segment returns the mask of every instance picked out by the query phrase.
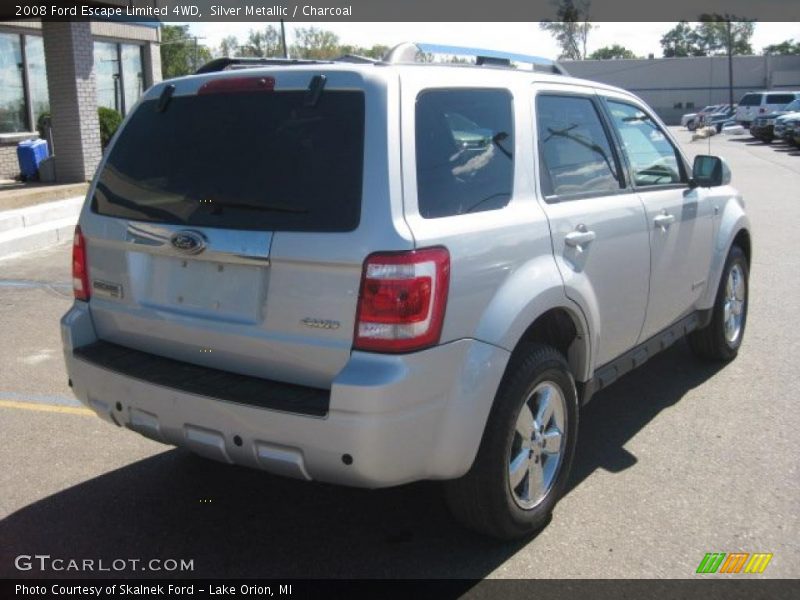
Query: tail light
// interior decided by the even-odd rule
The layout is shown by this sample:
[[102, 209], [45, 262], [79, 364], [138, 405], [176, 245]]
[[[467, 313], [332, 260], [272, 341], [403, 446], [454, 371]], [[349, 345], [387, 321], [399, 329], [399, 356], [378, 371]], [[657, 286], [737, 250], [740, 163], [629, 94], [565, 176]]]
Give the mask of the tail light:
[[72, 259], [72, 274], [74, 297], [79, 300], [88, 301], [90, 297], [90, 290], [88, 280], [88, 269], [85, 240], [81, 231], [80, 226], [76, 226], [74, 235]]
[[369, 256], [364, 263], [357, 314], [354, 348], [367, 351], [392, 353], [412, 351], [435, 345], [440, 339], [448, 291], [450, 260], [448, 251], [444, 248], [431, 248], [399, 253], [378, 253]]

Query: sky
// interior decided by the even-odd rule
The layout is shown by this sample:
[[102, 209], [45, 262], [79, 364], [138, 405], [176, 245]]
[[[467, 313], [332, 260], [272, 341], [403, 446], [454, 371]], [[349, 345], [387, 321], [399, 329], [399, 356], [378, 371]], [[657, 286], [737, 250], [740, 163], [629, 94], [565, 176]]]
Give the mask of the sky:
[[[402, 23], [382, 23], [326, 22], [322, 23], [286, 23], [287, 41], [291, 46], [293, 28], [314, 26], [332, 31], [338, 35], [341, 43], [368, 47], [378, 43], [391, 46], [404, 41], [424, 42], [493, 49], [556, 58], [559, 50], [548, 33], [540, 31], [536, 22], [524, 23], [428, 23], [424, 22]], [[589, 53], [601, 47], [618, 43], [633, 51], [636, 55], [645, 57], [650, 53], [661, 57], [660, 37], [676, 23], [654, 22], [598, 22], [590, 33], [587, 46]], [[191, 33], [202, 38], [201, 43], [215, 49], [225, 35], [233, 35], [244, 41], [249, 30], [265, 27], [267, 22], [246, 23], [240, 22], [196, 22], [189, 25]], [[763, 22], [756, 23], [751, 45], [758, 54], [764, 46], [793, 38], [800, 43], [800, 23]]]

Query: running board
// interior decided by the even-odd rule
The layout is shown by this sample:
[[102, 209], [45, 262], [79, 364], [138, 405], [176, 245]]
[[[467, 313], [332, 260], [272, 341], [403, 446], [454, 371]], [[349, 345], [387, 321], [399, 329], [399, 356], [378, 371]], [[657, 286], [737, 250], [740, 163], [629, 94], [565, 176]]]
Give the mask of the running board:
[[579, 391], [582, 405], [587, 404], [595, 393], [607, 387], [627, 373], [638, 367], [657, 354], [668, 348], [680, 339], [697, 329], [701, 329], [711, 323], [712, 309], [694, 312], [658, 333], [617, 358], [595, 370], [594, 375], [590, 380], [579, 384]]

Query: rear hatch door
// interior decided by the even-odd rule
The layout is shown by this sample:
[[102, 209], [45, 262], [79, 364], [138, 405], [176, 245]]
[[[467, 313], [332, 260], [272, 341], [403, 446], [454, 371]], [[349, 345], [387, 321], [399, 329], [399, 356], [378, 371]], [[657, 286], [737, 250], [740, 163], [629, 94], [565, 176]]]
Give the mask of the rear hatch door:
[[92, 316], [100, 338], [128, 347], [223, 370], [321, 388], [327, 387], [349, 358], [365, 243], [359, 229], [365, 168], [366, 90], [362, 79], [353, 72], [329, 72], [324, 90], [309, 89], [318, 73], [305, 71], [253, 76], [242, 71], [180, 81], [173, 91], [166, 85], [150, 93], [124, 125], [102, 166], [80, 221], [88, 248]]

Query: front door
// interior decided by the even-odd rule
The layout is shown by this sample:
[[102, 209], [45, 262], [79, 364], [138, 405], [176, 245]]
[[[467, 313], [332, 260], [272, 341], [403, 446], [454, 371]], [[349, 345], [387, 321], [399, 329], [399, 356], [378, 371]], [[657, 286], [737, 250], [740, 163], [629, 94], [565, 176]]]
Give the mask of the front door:
[[608, 98], [606, 105], [630, 171], [630, 177], [646, 210], [650, 241], [650, 288], [646, 319], [639, 341], [644, 341], [693, 311], [698, 300], [708, 284], [707, 278], [712, 254], [713, 212], [707, 190], [690, 187], [686, 164], [677, 148], [658, 122], [643, 108], [627, 100]]

